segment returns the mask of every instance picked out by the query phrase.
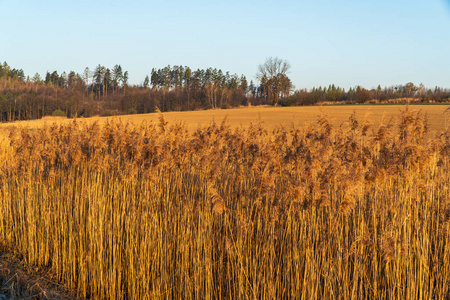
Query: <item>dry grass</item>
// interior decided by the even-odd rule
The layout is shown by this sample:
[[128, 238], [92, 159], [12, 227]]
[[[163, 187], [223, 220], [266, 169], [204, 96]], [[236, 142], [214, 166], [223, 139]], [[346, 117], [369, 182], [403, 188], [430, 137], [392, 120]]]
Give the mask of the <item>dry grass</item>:
[[420, 115], [409, 110], [384, 123], [361, 117], [357, 112], [349, 118], [345, 126], [336, 126], [333, 116], [322, 116], [309, 126], [277, 128], [271, 131], [268, 120], [241, 128], [235, 124], [241, 110], [225, 111], [229, 121], [194, 129], [170, 123], [169, 114], [159, 115], [159, 120], [138, 125], [118, 120], [106, 120], [101, 123], [78, 121], [49, 125], [40, 129], [11, 128], [8, 140], [0, 149], [0, 239], [32, 265], [46, 266], [73, 291], [84, 297], [118, 299], [248, 299], [442, 299], [450, 296], [450, 188], [450, 132], [430, 133], [429, 126]]
[[44, 267], [40, 267], [24, 264], [24, 262], [14, 255], [8, 252], [5, 252], [0, 255], [0, 299], [50, 299], [55, 300], [74, 299], [78, 299], [76, 296], [66, 289], [60, 284], [51, 279], [51, 273]]

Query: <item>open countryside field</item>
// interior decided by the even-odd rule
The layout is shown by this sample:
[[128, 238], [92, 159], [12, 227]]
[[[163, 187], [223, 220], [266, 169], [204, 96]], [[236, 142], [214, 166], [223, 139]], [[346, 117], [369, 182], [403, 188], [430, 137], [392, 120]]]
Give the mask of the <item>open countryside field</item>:
[[[316, 123], [319, 117], [324, 113], [333, 126], [338, 126], [348, 121], [349, 116], [353, 113], [359, 122], [366, 120], [375, 125], [382, 123], [394, 122], [406, 108], [411, 111], [418, 112], [427, 120], [430, 132], [440, 132], [447, 129], [450, 124], [450, 112], [448, 105], [344, 105], [340, 106], [332, 106], [284, 107], [256, 107], [221, 110], [207, 110], [183, 112], [171, 112], [163, 113], [165, 119], [170, 125], [183, 124], [191, 131], [197, 130], [199, 126], [207, 126], [213, 121], [220, 123], [227, 117], [227, 124], [233, 127], [247, 128], [251, 123], [256, 124], [261, 121], [266, 129], [270, 131], [281, 126], [289, 130], [293, 128], [299, 129], [304, 128], [308, 125]], [[103, 123], [112, 119], [119, 119], [123, 121], [138, 124], [144, 121], [158, 123], [158, 113], [150, 114], [129, 115], [114, 117], [96, 117], [85, 119], [79, 119], [91, 123], [96, 121]], [[68, 123], [73, 120], [55, 117], [47, 117], [41, 120], [15, 122], [14, 126], [23, 126], [33, 128], [41, 126], [45, 123], [49, 125], [54, 122], [64, 124]], [[0, 124], [0, 128], [10, 127], [11, 123]]]
[[[81, 297], [97, 299], [442, 299], [450, 297], [450, 138], [447, 106], [410, 106], [406, 113], [403, 106], [351, 106], [280, 108], [252, 108], [140, 115], [80, 120], [54, 119], [2, 124], [4, 142], [0, 145], [0, 238], [5, 248], [11, 249], [30, 265], [50, 268], [54, 282], [63, 282], [69, 290]], [[221, 124], [226, 115], [227, 123]]]

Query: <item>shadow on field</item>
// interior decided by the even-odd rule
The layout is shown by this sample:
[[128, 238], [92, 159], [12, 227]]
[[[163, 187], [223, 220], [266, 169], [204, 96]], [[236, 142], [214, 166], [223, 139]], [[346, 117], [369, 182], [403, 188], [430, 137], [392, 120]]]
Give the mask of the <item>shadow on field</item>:
[[20, 260], [17, 256], [3, 250], [0, 253], [0, 300], [11, 299], [61, 299], [65, 300], [72, 299], [83, 299], [78, 297], [77, 297], [55, 281], [51, 280], [51, 270], [40, 268], [33, 266], [29, 266], [24, 262]]

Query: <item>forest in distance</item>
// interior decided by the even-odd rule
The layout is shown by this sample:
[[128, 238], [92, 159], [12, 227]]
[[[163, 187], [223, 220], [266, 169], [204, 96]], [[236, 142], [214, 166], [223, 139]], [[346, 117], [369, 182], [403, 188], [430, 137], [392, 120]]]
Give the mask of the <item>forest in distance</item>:
[[[47, 116], [82, 117], [119, 115], [124, 114], [151, 113], [158, 109], [164, 112], [236, 107], [252, 105], [271, 105], [294, 106], [322, 104], [344, 104], [404, 102], [433, 103], [450, 103], [450, 89], [441, 87], [428, 88], [421, 84], [409, 83], [382, 88], [379, 84], [375, 90], [357, 86], [347, 90], [333, 84], [323, 87], [308, 89], [295, 89], [287, 74], [290, 67], [286, 61], [271, 58], [264, 64], [259, 66], [257, 81], [249, 80], [243, 75], [234, 74], [213, 68], [193, 70], [186, 66], [169, 66], [159, 69], [152, 69], [139, 85], [128, 83], [129, 74], [118, 64], [111, 68], [99, 65], [93, 69], [86, 68], [82, 75], [73, 71], [59, 73], [55, 71], [46, 73], [44, 77], [37, 73], [31, 77], [26, 75], [22, 69], [13, 68], [6, 63], [0, 64], [0, 122], [37, 119]], [[280, 67], [270, 70], [270, 64]], [[268, 74], [263, 72], [269, 70]]]

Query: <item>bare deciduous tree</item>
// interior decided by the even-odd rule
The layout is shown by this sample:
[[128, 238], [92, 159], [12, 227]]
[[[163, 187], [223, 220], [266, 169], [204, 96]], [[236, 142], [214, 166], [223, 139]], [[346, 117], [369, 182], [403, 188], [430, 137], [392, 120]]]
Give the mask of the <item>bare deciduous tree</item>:
[[289, 63], [285, 60], [280, 59], [277, 57], [273, 58], [271, 57], [266, 59], [265, 63], [258, 67], [257, 79], [260, 80], [261, 86], [263, 89], [265, 95], [269, 101], [272, 101], [272, 104], [276, 106], [280, 98], [288, 96], [293, 87], [291, 82], [287, 75], [291, 67]]

